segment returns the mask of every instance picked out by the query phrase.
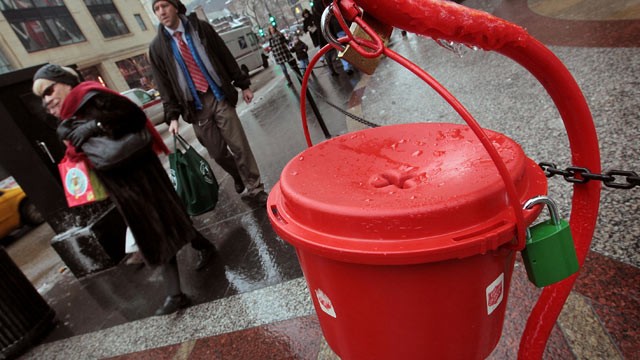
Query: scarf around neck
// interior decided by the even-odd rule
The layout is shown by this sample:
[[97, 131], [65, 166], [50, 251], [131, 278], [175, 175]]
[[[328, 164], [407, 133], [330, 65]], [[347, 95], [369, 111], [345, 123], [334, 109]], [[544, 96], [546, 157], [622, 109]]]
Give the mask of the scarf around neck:
[[[74, 116], [81, 107], [93, 96], [100, 92], [118, 96], [131, 101], [126, 97], [115, 91], [104, 86], [100, 83], [92, 81], [85, 81], [74, 87], [65, 98], [61, 107], [60, 120], [65, 121]], [[170, 152], [160, 135], [147, 117], [145, 126], [152, 136], [152, 145], [154, 152], [159, 153], [169, 154]], [[73, 159], [77, 159], [81, 152], [69, 143], [67, 146], [67, 155]]]

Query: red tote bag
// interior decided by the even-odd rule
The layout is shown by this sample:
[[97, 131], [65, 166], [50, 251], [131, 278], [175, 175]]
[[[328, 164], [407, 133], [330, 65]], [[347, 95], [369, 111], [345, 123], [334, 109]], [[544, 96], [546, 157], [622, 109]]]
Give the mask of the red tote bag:
[[94, 172], [87, 165], [85, 160], [77, 162], [70, 160], [66, 155], [58, 165], [67, 202], [70, 207], [88, 204], [106, 199], [108, 196], [104, 187]]

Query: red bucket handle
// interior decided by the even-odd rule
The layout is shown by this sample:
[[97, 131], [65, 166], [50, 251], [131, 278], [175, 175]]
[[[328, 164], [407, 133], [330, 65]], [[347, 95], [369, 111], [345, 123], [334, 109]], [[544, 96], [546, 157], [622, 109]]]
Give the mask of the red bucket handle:
[[[556, 105], [566, 128], [572, 154], [572, 165], [587, 168], [596, 173], [601, 172], [599, 148], [594, 123], [584, 96], [572, 75], [557, 57], [551, 51], [520, 27], [482, 11], [471, 9], [455, 3], [438, 0], [399, 0], [389, 1], [367, 0], [355, 0], [355, 4], [367, 13], [383, 23], [411, 32], [427, 36], [437, 40], [448, 40], [500, 53], [517, 62], [538, 79]], [[550, 333], [577, 277], [575, 273], [569, 278], [545, 288], [530, 315], [520, 343], [518, 358], [523, 359], [541, 359]], [[589, 250], [597, 219], [601, 184], [594, 181], [582, 184], [574, 184], [570, 222], [579, 263], [582, 267]], [[305, 91], [303, 91], [301, 105], [303, 125], [309, 146], [311, 146], [306, 119]], [[303, 81], [303, 86], [306, 90], [309, 72], [321, 56], [329, 50], [329, 44], [313, 58]], [[354, 1], [342, 0], [341, 7], [348, 16], [353, 13]], [[385, 51], [386, 55], [392, 57], [396, 53]], [[343, 38], [340, 42], [347, 42], [349, 38]]]

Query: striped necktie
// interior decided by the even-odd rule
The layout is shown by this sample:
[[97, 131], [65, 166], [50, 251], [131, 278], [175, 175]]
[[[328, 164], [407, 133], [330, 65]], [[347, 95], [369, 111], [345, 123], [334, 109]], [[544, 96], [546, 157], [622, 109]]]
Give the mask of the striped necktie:
[[183, 34], [179, 31], [175, 31], [174, 36], [178, 43], [181, 54], [189, 72], [197, 91], [206, 92], [209, 86], [209, 85], [204, 75], [195, 61], [193, 56], [188, 46], [184, 41], [181, 35]]

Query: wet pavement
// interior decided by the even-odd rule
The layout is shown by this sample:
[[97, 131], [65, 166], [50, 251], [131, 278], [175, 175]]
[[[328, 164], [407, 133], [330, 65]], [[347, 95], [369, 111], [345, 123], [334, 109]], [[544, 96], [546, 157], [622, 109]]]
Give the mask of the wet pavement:
[[[220, 185], [219, 201], [215, 210], [193, 218], [195, 226], [217, 247], [219, 254], [209, 267], [199, 272], [190, 268], [196, 255], [191, 247], [187, 246], [178, 255], [183, 291], [189, 295], [194, 304], [204, 303], [282, 283], [302, 276], [293, 248], [276, 236], [263, 209], [245, 201], [235, 192], [232, 178], [212, 161], [212, 167]], [[164, 287], [160, 273], [155, 268], [122, 265], [78, 280], [69, 272], [58, 274], [40, 287], [49, 287], [49, 283], [55, 283], [46, 293], [47, 299], [62, 321], [44, 341], [49, 342], [151, 316], [164, 300]], [[279, 67], [271, 66], [252, 76], [255, 98], [251, 105], [241, 104], [238, 109], [244, 128], [250, 139], [267, 190], [279, 180], [280, 171], [287, 162], [306, 147], [299, 115], [299, 90], [286, 87]], [[320, 92], [325, 89], [331, 102], [345, 104], [351, 92], [348, 79], [336, 85], [329, 77], [323, 77], [313, 86]], [[331, 135], [339, 135], [346, 131], [344, 119], [336, 115], [336, 111], [323, 104], [318, 105]], [[182, 136], [203, 155], [207, 152], [197, 141], [191, 127], [183, 123], [180, 129]], [[310, 110], [309, 127], [315, 142], [323, 140], [324, 136]], [[157, 127], [168, 146], [173, 147], [173, 142], [165, 124]], [[30, 234], [40, 240], [40, 248], [48, 233], [45, 225], [40, 234]], [[168, 158], [163, 156], [163, 163], [168, 169]], [[78, 285], [81, 291], [69, 291]], [[58, 262], [59, 270], [65, 265]], [[323, 72], [322, 68], [317, 70], [319, 75]], [[56, 258], [49, 253], [48, 259]]]
[[[275, 234], [263, 208], [243, 202], [233, 189], [233, 179], [211, 162], [222, 189], [216, 210], [194, 218], [195, 226], [218, 247], [219, 255], [203, 272], [193, 271], [194, 251], [187, 246], [177, 256], [184, 290], [192, 299], [195, 305], [168, 317], [151, 316], [165, 297], [160, 273], [150, 267], [120, 266], [77, 280], [46, 244], [53, 234], [45, 224], [8, 247], [8, 252], [56, 312], [57, 326], [23, 359], [138, 359], [336, 359], [324, 341], [294, 249]], [[545, 359], [636, 359], [640, 351], [640, 261], [639, 190], [603, 190], [599, 223], [590, 255], [549, 341], [545, 354]], [[607, 28], [618, 29], [616, 37], [592, 35], [585, 46], [582, 26], [602, 27], [602, 21], [582, 18], [565, 22], [568, 10], [555, 18], [547, 0], [529, 1], [530, 11], [526, 1], [468, 0], [465, 5], [494, 13], [522, 25], [551, 48], [575, 76], [591, 106], [601, 143], [603, 168], [639, 169], [640, 149], [637, 145], [640, 102], [640, 55], [637, 31], [640, 15], [622, 23], [607, 21]], [[567, 167], [570, 163], [564, 131], [553, 106], [532, 77], [509, 61], [495, 54], [468, 50], [460, 57], [428, 40], [411, 34], [405, 39], [395, 32], [390, 46], [431, 73], [457, 96], [483, 126], [505, 133], [522, 145], [527, 155], [537, 161], [551, 161]], [[318, 106], [331, 134], [340, 135], [360, 126], [324, 102], [321, 98], [381, 125], [421, 121], [461, 122], [451, 109], [408, 73], [385, 59], [374, 76], [341, 74], [333, 79], [325, 66], [316, 70], [317, 79], [313, 85]], [[306, 148], [299, 113], [299, 93], [287, 87], [278, 66], [273, 65], [253, 76], [255, 95], [254, 103], [237, 108], [257, 159], [267, 191], [275, 186], [284, 165]], [[514, 359], [525, 320], [539, 292], [528, 281], [519, 260], [514, 271], [503, 335], [491, 359]], [[556, 178], [549, 181], [551, 195], [560, 202], [562, 214], [569, 214], [570, 186]], [[325, 139], [310, 110], [310, 131], [314, 144]], [[200, 153], [204, 153], [189, 127], [183, 126], [180, 131]], [[563, 26], [562, 41], [554, 42], [555, 26]], [[171, 145], [164, 124], [158, 128]], [[632, 36], [617, 37], [623, 27]]]

